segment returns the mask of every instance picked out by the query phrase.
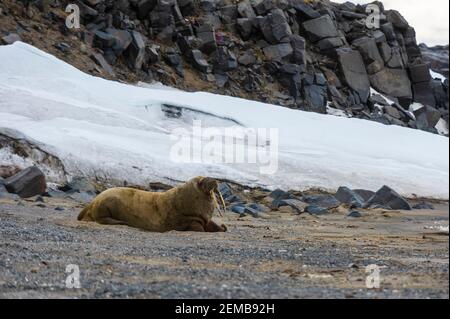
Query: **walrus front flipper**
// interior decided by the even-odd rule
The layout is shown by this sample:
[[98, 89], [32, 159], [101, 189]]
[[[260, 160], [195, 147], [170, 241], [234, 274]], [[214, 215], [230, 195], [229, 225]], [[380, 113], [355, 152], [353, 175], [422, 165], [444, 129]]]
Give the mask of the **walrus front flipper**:
[[126, 222], [118, 220], [108, 217], [103, 217], [95, 220], [98, 223], [104, 225], [128, 225]]
[[224, 225], [220, 226], [216, 224], [216, 223], [211, 220], [206, 224], [205, 229], [206, 232], [225, 232], [227, 231], [227, 227]]
[[[78, 216], [77, 220], [79, 221], [86, 220], [86, 218], [90, 209], [91, 205], [89, 205], [83, 209]], [[89, 220], [92, 221], [92, 219]]]

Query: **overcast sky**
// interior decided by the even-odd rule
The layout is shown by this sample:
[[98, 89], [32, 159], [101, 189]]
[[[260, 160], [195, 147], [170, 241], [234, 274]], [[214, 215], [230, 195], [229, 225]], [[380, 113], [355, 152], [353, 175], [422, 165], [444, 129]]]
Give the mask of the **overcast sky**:
[[[394, 9], [399, 11], [415, 29], [417, 34], [417, 39], [419, 43], [423, 42], [431, 46], [441, 44], [441, 45], [449, 43], [449, 0], [382, 0], [386, 9]], [[350, 0], [350, 2], [359, 3], [370, 3], [373, 1], [367, 0]], [[343, 3], [349, 0], [331, 0], [335, 2]]]

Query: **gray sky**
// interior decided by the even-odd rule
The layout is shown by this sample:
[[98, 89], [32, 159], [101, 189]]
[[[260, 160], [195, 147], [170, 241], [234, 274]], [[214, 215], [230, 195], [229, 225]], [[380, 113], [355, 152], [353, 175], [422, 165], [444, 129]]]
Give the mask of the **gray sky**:
[[[441, 45], [449, 43], [449, 0], [382, 0], [386, 9], [394, 9], [399, 11], [415, 29], [417, 34], [417, 39], [419, 43], [423, 42], [430, 46], [441, 44]], [[359, 3], [369, 3], [373, 1], [369, 0], [350, 0], [350, 2]], [[331, 0], [334, 2], [342, 3], [349, 0]]]

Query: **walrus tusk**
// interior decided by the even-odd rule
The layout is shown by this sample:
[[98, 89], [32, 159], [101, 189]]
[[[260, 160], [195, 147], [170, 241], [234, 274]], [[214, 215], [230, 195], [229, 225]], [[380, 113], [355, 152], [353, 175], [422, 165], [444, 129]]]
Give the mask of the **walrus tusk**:
[[222, 211], [221, 211], [219, 203], [218, 203], [216, 195], [214, 191], [212, 189], [211, 194], [213, 199], [214, 205], [218, 212], [220, 217], [223, 217]]
[[222, 203], [224, 211], [224, 215], [226, 212], [226, 204], [222, 195], [219, 189], [217, 189], [217, 191]]

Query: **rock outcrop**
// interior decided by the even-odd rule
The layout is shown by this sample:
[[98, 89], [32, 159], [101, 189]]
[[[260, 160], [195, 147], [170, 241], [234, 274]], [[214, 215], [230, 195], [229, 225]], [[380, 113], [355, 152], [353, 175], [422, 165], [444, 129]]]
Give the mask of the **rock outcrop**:
[[[58, 56], [88, 72], [128, 81], [158, 81], [187, 90], [204, 90], [263, 101], [297, 109], [324, 113], [336, 108], [341, 114], [444, 134], [448, 131], [448, 81], [434, 80], [430, 75], [430, 66], [439, 71], [448, 71], [448, 67], [437, 51], [417, 44], [415, 31], [400, 13], [394, 10], [384, 10], [382, 2], [376, 2], [381, 12], [379, 27], [369, 25], [365, 6], [349, 3], [339, 4], [323, 0], [246, 0], [242, 1], [220, 0], [132, 0], [110, 1], [106, 0], [48, 1], [50, 5], [45, 11], [42, 6], [6, 0], [0, 4], [0, 43], [9, 44], [21, 39], [49, 51], [55, 50]], [[81, 29], [68, 29], [65, 24], [65, 8], [69, 2], [77, 4], [81, 11]], [[428, 117], [432, 114], [432, 122], [417, 118], [409, 109], [414, 102], [421, 104]], [[56, 38], [63, 37], [65, 41], [36, 37], [34, 31], [49, 27]], [[371, 87], [386, 97], [375, 95]]]

